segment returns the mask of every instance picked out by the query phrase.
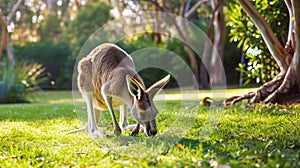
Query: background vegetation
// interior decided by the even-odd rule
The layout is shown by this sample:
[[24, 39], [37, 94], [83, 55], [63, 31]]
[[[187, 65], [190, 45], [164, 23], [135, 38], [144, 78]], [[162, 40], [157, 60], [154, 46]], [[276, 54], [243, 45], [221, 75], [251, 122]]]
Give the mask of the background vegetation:
[[[13, 31], [11, 35], [12, 48], [17, 61], [24, 60], [36, 62], [43, 65], [51, 75], [51, 80], [54, 85], [48, 86], [42, 86], [46, 89], [71, 89], [73, 67], [80, 49], [89, 36], [104, 24], [120, 15], [126, 16], [127, 13], [137, 14], [141, 8], [137, 10], [134, 6], [139, 5], [144, 6], [144, 10], [153, 10], [154, 6], [151, 3], [139, 1], [128, 1], [111, 3], [110, 1], [73, 1], [67, 2], [59, 0], [47, 3], [40, 1], [25, 1], [17, 12], [14, 21]], [[146, 35], [138, 35], [138, 38], [126, 39], [118, 44], [127, 51], [131, 52], [141, 48], [150, 46], [163, 48], [171, 51], [177, 54], [185, 60], [190, 65], [187, 52], [183, 49], [184, 47], [182, 43], [171, 38], [164, 38], [158, 43], [154, 39], [154, 34], [150, 32]], [[237, 85], [239, 73], [234, 70], [240, 59], [240, 51], [233, 45], [227, 43], [225, 52], [224, 61], [227, 80], [229, 85]], [[206, 9], [204, 4], [190, 19], [204, 31], [207, 31], [211, 10], [208, 8]], [[181, 6], [180, 2], [173, 3], [165, 1], [165, 5], [170, 9], [170, 12], [176, 14]], [[2, 3], [0, 8], [12, 8], [17, 1], [15, 0], [8, 3]], [[146, 71], [140, 74], [148, 80], [150, 80]], [[197, 60], [198, 64], [201, 65], [201, 60]], [[177, 86], [171, 80], [172, 86]], [[6, 50], [4, 50], [4, 57], [6, 57]], [[197, 3], [194, 0], [192, 4]], [[174, 66], [181, 66], [179, 65], [171, 65]], [[156, 81], [160, 76], [157, 77]]]
[[[13, 45], [12, 49], [15, 55], [17, 61], [22, 60], [36, 62], [43, 65], [51, 75], [52, 86], [42, 86], [47, 89], [71, 89], [73, 67], [81, 47], [91, 34], [107, 22], [121, 16], [125, 17], [130, 15], [137, 16], [144, 10], [159, 10], [160, 6], [169, 12], [177, 15], [181, 15], [180, 11], [184, 4], [180, 1], [163, 1], [156, 4], [151, 1], [121, 1], [115, 2], [102, 0], [96, 1], [81, 0], [75, 1], [63, 1], [61, 0], [45, 2], [40, 0], [34, 1], [26, 1], [22, 2], [11, 22], [8, 26], [10, 34], [10, 40]], [[270, 55], [266, 46], [263, 41], [259, 32], [251, 21], [243, 11], [241, 6], [237, 4], [236, 0], [221, 2], [221, 8], [224, 13], [224, 19], [226, 23], [226, 42], [223, 58], [223, 60], [228, 86], [237, 86], [239, 81], [253, 84], [257, 83], [261, 84], [266, 82], [273, 78], [278, 72], [278, 67]], [[129, 53], [143, 47], [155, 46], [169, 50], [179, 55], [192, 67], [188, 53], [184, 48], [184, 44], [171, 38], [163, 38], [149, 31], [149, 33], [119, 42], [119, 45]], [[269, 1], [265, 0], [263, 1], [253, 1], [254, 5], [271, 26], [276, 28], [274, 31], [275, 35], [279, 37], [281, 43], [286, 42], [286, 37], [288, 22], [287, 18], [288, 12], [283, 0], [275, 0]], [[212, 8], [208, 3], [204, 3], [187, 18], [205, 32], [209, 31], [210, 23], [212, 16]], [[8, 16], [10, 11], [19, 0], [7, 1], [0, 3], [3, 15]], [[195, 0], [188, 2], [186, 9], [190, 9], [194, 5], [199, 2]], [[140, 74], [148, 80], [150, 80], [146, 71]], [[201, 68], [201, 60], [197, 59], [198, 68], [199, 72]], [[241, 60], [243, 50], [245, 54], [245, 60]], [[201, 83], [204, 77], [201, 73], [199, 77]], [[171, 80], [172, 86], [177, 85]], [[4, 49], [4, 58], [7, 53]]]
[[23, 103], [29, 101], [28, 96], [31, 93], [35, 91], [40, 90], [40, 86], [47, 83], [49, 76], [45, 68], [41, 64], [26, 62], [22, 61], [17, 63], [14, 68], [9, 61], [3, 61], [0, 65], [0, 76], [2, 80], [0, 82], [0, 103]]

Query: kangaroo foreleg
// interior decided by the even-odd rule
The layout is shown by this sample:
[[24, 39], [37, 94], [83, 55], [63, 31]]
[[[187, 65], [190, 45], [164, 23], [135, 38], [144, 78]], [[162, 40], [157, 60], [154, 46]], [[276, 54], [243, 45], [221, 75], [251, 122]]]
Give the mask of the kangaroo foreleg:
[[132, 131], [131, 135], [135, 135], [139, 133], [140, 129], [140, 124], [139, 123], [135, 126], [136, 127], [132, 129]]
[[113, 110], [112, 105], [112, 98], [109, 94], [109, 85], [110, 84], [106, 83], [102, 86], [101, 91], [101, 93], [104, 100], [110, 112], [112, 118], [114, 130], [114, 134], [116, 135], [120, 135], [121, 133], [121, 129], [116, 119], [116, 117]]

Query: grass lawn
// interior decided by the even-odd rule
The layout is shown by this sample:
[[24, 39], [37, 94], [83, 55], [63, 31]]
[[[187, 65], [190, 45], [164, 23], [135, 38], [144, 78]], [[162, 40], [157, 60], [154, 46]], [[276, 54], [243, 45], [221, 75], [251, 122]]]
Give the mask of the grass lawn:
[[135, 137], [129, 136], [130, 132], [126, 130], [119, 138], [112, 135], [111, 119], [108, 112], [103, 112], [100, 127], [112, 136], [106, 139], [100, 138], [92, 139], [84, 132], [73, 134], [64, 134], [69, 131], [81, 127], [85, 119], [78, 118], [75, 112], [71, 92], [65, 91], [61, 92], [45, 92], [37, 95], [33, 104], [0, 104], [0, 167], [133, 167], [221, 167], [225, 168], [232, 167], [300, 167], [300, 106], [285, 107], [276, 105], [253, 105], [249, 106], [245, 103], [241, 103], [235, 106], [225, 108], [200, 106], [198, 101], [193, 100], [157, 102], [158, 106], [161, 111], [157, 118], [158, 135], [153, 138], [148, 138], [142, 133]]

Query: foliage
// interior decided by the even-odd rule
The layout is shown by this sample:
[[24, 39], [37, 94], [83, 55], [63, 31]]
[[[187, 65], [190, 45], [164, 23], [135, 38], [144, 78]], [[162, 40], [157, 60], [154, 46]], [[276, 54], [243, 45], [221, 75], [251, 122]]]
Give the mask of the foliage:
[[51, 73], [52, 80], [54, 80], [56, 84], [55, 87], [57, 89], [67, 88], [71, 88], [72, 74], [73, 66], [74, 62], [70, 58], [71, 54], [71, 50], [68, 44], [62, 42], [56, 43], [49, 41], [43, 41], [36, 43], [25, 43], [25, 45], [15, 45], [14, 47], [17, 60], [31, 60], [38, 63], [42, 64], [46, 67], [47, 71]]
[[[163, 51], [158, 51], [159, 49], [166, 50], [175, 54], [179, 57], [189, 66], [191, 66], [187, 54], [183, 48], [184, 48], [183, 44], [177, 39], [169, 37], [168, 38], [164, 37], [164, 39], [161, 44], [156, 44], [148, 35], [140, 34], [135, 37], [128, 39], [123, 40], [117, 43], [117, 45], [124, 49], [126, 52], [131, 53], [137, 51], [141, 49], [153, 47], [157, 48], [157, 50], [151, 53], [141, 53], [142, 55], [138, 59], [134, 59], [135, 63], [147, 62], [151, 58], [155, 58], [158, 63], [164, 63], [168, 62], [168, 65], [176, 70], [177, 79], [182, 79], [187, 76], [182, 71], [182, 64], [178, 64], [171, 60], [165, 60]], [[233, 44], [228, 43], [226, 46], [224, 62], [224, 67], [226, 72], [226, 76], [228, 79], [228, 84], [237, 84], [238, 74], [234, 69], [240, 59], [234, 56], [241, 54], [240, 53]], [[146, 84], [150, 84], [158, 80], [166, 75], [166, 73], [158, 69], [150, 68], [139, 72]], [[167, 86], [171, 88], [178, 86], [175, 80], [171, 79]], [[197, 62], [201, 62], [200, 61], [197, 56]]]
[[[133, 59], [137, 67], [138, 66], [152, 60], [156, 60], [157, 67], [161, 63], [165, 64], [166, 63], [177, 72], [171, 75], [179, 75], [175, 78], [185, 77], [187, 75], [182, 73], [182, 65], [177, 65], [178, 61], [172, 60], [167, 59], [169, 58], [164, 57], [167, 51], [177, 55], [187, 63], [185, 64], [189, 64], [188, 60], [187, 55], [183, 49], [182, 43], [178, 40], [170, 38], [165, 40], [163, 43], [157, 44], [148, 36], [144, 34], [140, 34], [135, 37], [130, 39], [126, 39], [119, 42], [116, 44], [129, 53], [136, 52], [140, 50], [149, 48], [152, 52], [139, 52], [139, 56], [133, 56]], [[163, 70], [156, 68], [147, 68], [139, 72], [145, 82], [146, 85], [149, 85], [157, 81], [165, 76], [169, 72], [164, 72]], [[178, 86], [175, 80], [171, 79], [167, 86], [168, 87], [176, 87]], [[151, 49], [152, 47], [156, 49]]]
[[[248, 167], [300, 167], [300, 143], [299, 139], [300, 105], [288, 107], [273, 105], [258, 104], [252, 107], [242, 104], [224, 109], [212, 108], [201, 106], [196, 114], [193, 126], [186, 135], [182, 136], [182, 140], [175, 144], [158, 149], [160, 153], [151, 153], [149, 150], [159, 148], [155, 146], [150, 147], [148, 152], [137, 150], [152, 139], [139, 134], [138, 138], [144, 143], [137, 144], [136, 148], [129, 149], [134, 153], [130, 155], [104, 147], [89, 137], [86, 133], [68, 134], [63, 134], [82, 125], [73, 111], [74, 107], [71, 99], [65, 100], [66, 96], [71, 98], [71, 92], [47, 92], [40, 98], [44, 98], [43, 103], [15, 105], [0, 105], [1, 138], [0, 151], [0, 165], [4, 167], [218, 167], [228, 165], [233, 168]], [[158, 117], [157, 125], [160, 132], [174, 119], [183, 117], [182, 114], [190, 114], [189, 109], [182, 109], [181, 114], [173, 114], [180, 106], [180, 101], [173, 101], [167, 103], [165, 109]], [[201, 140], [199, 136], [207, 115], [214, 113], [217, 110], [222, 110], [218, 124], [214, 129], [212, 134], [207, 139]], [[108, 112], [104, 112], [108, 117], [106, 121], [111, 120]], [[189, 102], [196, 107], [199, 102]], [[125, 150], [127, 142], [123, 142]], [[130, 137], [126, 133], [123, 137]], [[112, 127], [107, 128], [112, 132]], [[111, 137], [106, 140], [111, 142]]]
[[76, 58], [81, 48], [88, 38], [91, 35], [103, 25], [111, 19], [110, 13], [111, 5], [110, 7], [107, 3], [100, 1], [98, 2], [92, 3], [88, 3], [80, 9], [80, 10], [78, 14], [74, 20], [70, 20], [67, 24], [65, 29], [64, 30], [64, 39], [61, 39], [69, 43], [72, 47], [73, 53], [73, 59], [77, 59]]
[[50, 41], [58, 42], [61, 36], [62, 31], [63, 27], [60, 25], [62, 22], [62, 20], [57, 16], [57, 12], [53, 10], [50, 10], [47, 14], [44, 19], [41, 23], [39, 27], [38, 32], [41, 41], [47, 41], [52, 40]]
[[27, 102], [28, 100], [27, 95], [32, 92], [40, 89], [40, 85], [48, 81], [48, 76], [44, 67], [40, 64], [35, 63], [19, 62], [13, 67], [10, 61], [3, 61], [0, 65], [0, 103], [10, 103]]
[[[230, 27], [229, 37], [231, 42], [235, 42], [238, 48], [242, 48], [245, 52], [246, 60], [246, 64], [240, 64], [237, 68], [237, 70], [244, 73], [245, 77], [246, 83], [248, 83], [254, 80], [258, 83], [264, 83], [274, 78], [279, 71], [278, 67], [274, 59], [270, 54], [266, 45], [263, 40], [261, 35], [253, 23], [243, 10], [241, 6], [235, 0], [229, 3], [229, 9], [226, 13], [230, 20], [227, 24], [228, 27]], [[270, 0], [255, 1], [251, 0], [252, 3], [258, 11], [265, 19], [271, 28], [272, 28], [275, 35], [283, 45], [287, 39], [288, 23], [288, 13], [287, 9], [283, 0], [276, 0], [268, 1]]]

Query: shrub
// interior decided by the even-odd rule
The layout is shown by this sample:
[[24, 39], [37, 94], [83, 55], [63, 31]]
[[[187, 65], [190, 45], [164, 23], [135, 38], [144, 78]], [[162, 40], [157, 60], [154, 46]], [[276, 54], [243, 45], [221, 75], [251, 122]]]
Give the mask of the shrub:
[[0, 64], [0, 103], [15, 103], [30, 102], [27, 98], [29, 93], [35, 91], [40, 90], [40, 85], [46, 83], [49, 78], [49, 74], [46, 73], [46, 69], [40, 64], [36, 63], [21, 62], [17, 62], [13, 67], [10, 61], [2, 61]]
[[[71, 88], [72, 74], [73, 69], [74, 61], [69, 59], [71, 52], [70, 48], [69, 48], [68, 44], [64, 43], [56, 43], [49, 41], [42, 41], [44, 42], [32, 43], [25, 43], [25, 45], [15, 45], [14, 47], [15, 53], [17, 60], [24, 61], [33, 61], [38, 63], [44, 65], [47, 71], [51, 73], [52, 80], [54, 80], [56, 84], [55, 87], [57, 89], [62, 89]], [[43, 85], [43, 89], [51, 89], [44, 87]]]

